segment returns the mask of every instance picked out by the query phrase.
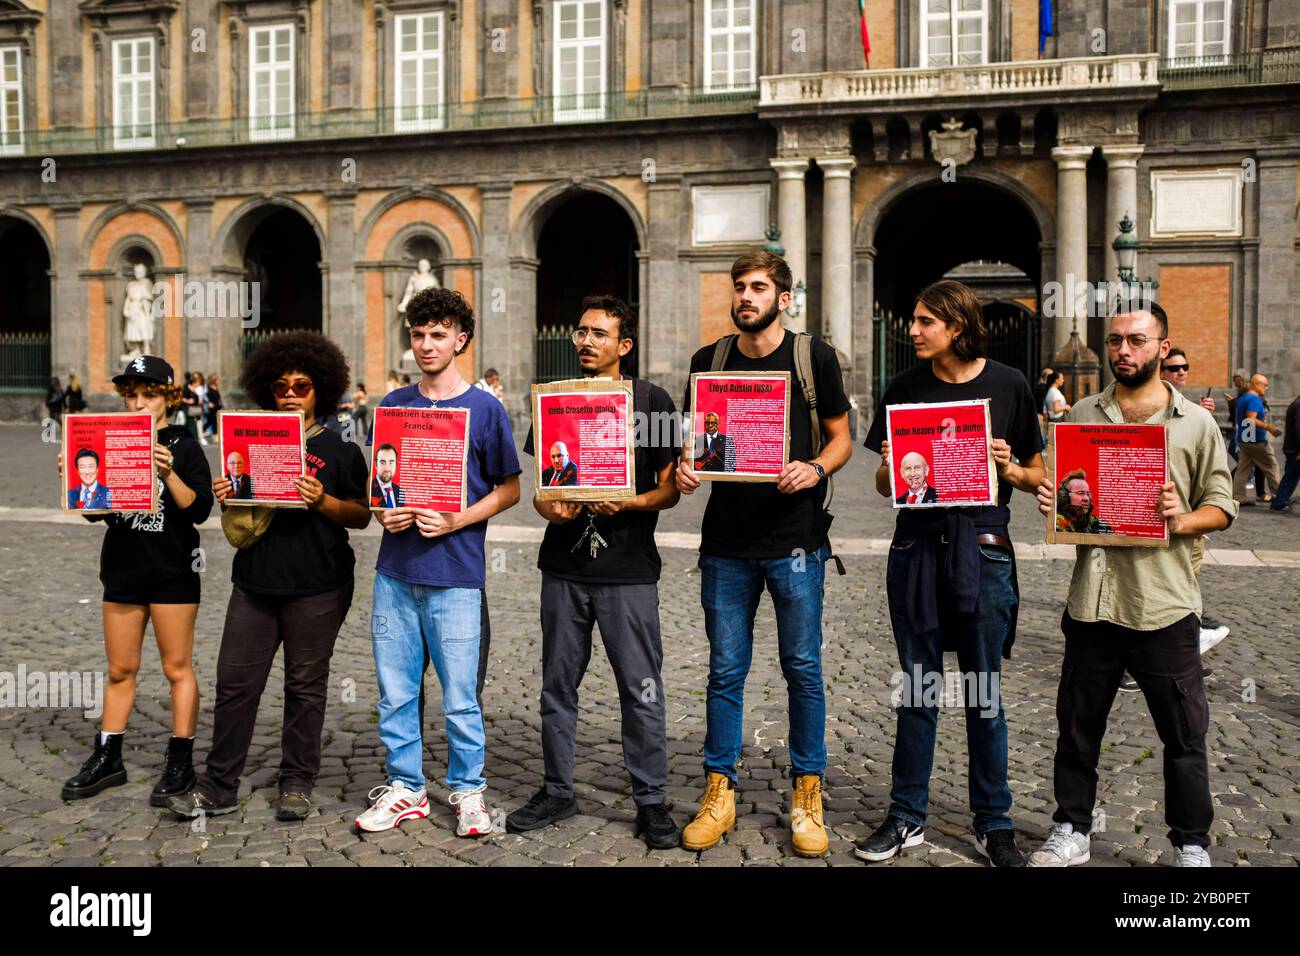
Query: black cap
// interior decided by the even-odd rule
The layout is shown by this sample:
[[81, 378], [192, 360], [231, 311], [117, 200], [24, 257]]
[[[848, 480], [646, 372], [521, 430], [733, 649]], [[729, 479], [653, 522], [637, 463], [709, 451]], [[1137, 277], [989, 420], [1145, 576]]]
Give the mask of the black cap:
[[171, 365], [159, 356], [144, 355], [136, 358], [129, 362], [122, 373], [112, 379], [113, 383], [119, 385], [129, 379], [136, 379], [155, 382], [169, 385], [174, 383], [174, 373]]

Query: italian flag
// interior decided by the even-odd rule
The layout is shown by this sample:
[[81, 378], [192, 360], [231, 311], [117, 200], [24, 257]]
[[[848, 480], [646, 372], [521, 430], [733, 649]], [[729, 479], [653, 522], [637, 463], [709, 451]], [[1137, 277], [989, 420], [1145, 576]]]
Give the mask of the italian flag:
[[858, 5], [860, 13], [860, 26], [862, 43], [864, 52], [864, 56], [867, 68], [869, 68], [870, 46], [870, 42], [865, 4], [865, 0], [858, 0]]

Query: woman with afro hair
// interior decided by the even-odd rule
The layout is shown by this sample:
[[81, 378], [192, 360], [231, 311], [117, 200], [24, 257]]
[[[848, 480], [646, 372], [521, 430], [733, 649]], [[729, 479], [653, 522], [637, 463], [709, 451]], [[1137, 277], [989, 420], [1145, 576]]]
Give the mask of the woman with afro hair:
[[[278, 647], [284, 647], [284, 706], [277, 820], [302, 820], [311, 812], [310, 798], [319, 767], [330, 658], [354, 591], [354, 557], [346, 529], [365, 529], [371, 517], [366, 500], [368, 468], [360, 447], [323, 427], [321, 420], [334, 413], [349, 382], [349, 367], [339, 347], [318, 332], [298, 331], [273, 334], [248, 357], [240, 379], [246, 395], [264, 410], [300, 412], [306, 427], [306, 474], [295, 483], [305, 509], [238, 509], [223, 526], [238, 549], [232, 568], [232, 589], [218, 659], [213, 741], [204, 772], [192, 792], [168, 804], [181, 817], [228, 813], [238, 808], [237, 793], [254, 730], [258, 707]], [[212, 482], [215, 496], [225, 510], [232, 483], [223, 475]]]

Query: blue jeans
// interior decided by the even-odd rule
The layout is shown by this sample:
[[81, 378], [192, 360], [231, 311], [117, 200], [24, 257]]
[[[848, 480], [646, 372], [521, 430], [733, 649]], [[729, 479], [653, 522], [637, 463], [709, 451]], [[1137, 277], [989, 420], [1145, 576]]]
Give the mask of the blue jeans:
[[375, 576], [372, 619], [372, 641], [380, 693], [379, 710], [379, 737], [386, 748], [389, 784], [399, 780], [414, 790], [425, 786], [422, 731], [418, 712], [426, 650], [441, 684], [449, 752], [446, 784], [452, 792], [484, 789], [485, 732], [476, 690], [479, 661], [482, 591], [471, 588], [445, 588], [406, 583], [379, 572]]
[[[1001, 653], [1019, 597], [1013, 585], [1013, 559], [1000, 549], [981, 545], [979, 597], [974, 615], [960, 615], [938, 594], [940, 629], [929, 632], [912, 632], [902, 606], [903, 585], [911, 572], [913, 540], [896, 538], [891, 546], [887, 574], [891, 619], [902, 672], [893, 682], [897, 717], [889, 814], [921, 827], [925, 824], [939, 713], [937, 704], [943, 695], [943, 650], [945, 635], [956, 647], [962, 683], [954, 686], [964, 707], [969, 767], [969, 799], [976, 834], [1013, 827], [1009, 813], [1013, 801], [1008, 782], [1008, 734], [1000, 687]], [[944, 579], [940, 569], [938, 590], [943, 591]]]
[[734, 782], [742, 744], [743, 693], [752, 658], [754, 619], [764, 585], [770, 592], [776, 616], [780, 663], [788, 688], [790, 758], [793, 775], [822, 775], [825, 768], [825, 701], [821, 658], [824, 564], [830, 550], [825, 546], [806, 555], [756, 560], [700, 555], [701, 597], [710, 649], [710, 665], [706, 699], [707, 725], [704, 754], [704, 771], [724, 774]]
[[1300, 480], [1300, 456], [1284, 452], [1285, 466], [1284, 473], [1271, 505], [1272, 510], [1280, 510], [1290, 504], [1290, 500]]

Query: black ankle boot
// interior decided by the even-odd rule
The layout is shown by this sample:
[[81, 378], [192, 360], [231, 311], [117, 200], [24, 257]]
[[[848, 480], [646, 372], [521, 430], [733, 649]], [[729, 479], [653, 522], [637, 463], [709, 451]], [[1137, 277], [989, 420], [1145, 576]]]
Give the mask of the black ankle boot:
[[151, 793], [150, 805], [158, 807], [167, 807], [169, 799], [190, 792], [196, 781], [196, 775], [192, 763], [192, 753], [193, 739], [181, 738], [173, 736], [169, 741], [164, 769], [161, 777]]
[[96, 733], [93, 753], [83, 765], [79, 773], [64, 783], [60, 799], [69, 800], [80, 799], [92, 796], [107, 788], [127, 783], [127, 775], [121, 758], [123, 734], [111, 734], [105, 744], [100, 742], [100, 735]]

